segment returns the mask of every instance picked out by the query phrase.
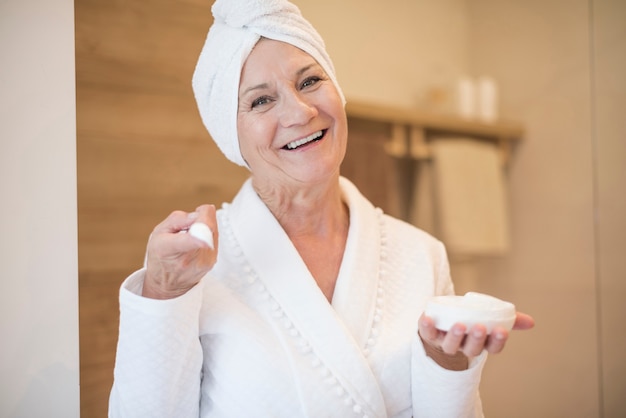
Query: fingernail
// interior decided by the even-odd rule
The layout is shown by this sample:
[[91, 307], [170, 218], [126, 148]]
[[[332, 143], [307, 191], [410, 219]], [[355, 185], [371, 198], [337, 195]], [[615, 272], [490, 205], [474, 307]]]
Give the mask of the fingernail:
[[187, 216], [189, 220], [194, 220], [198, 218], [199, 214], [196, 212], [190, 212]]

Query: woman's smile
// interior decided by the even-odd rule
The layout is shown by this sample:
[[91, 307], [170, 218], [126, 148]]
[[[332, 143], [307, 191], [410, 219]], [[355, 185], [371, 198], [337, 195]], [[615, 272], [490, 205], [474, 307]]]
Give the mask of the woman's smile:
[[282, 148], [286, 150], [291, 150], [300, 149], [312, 143], [319, 141], [323, 138], [326, 133], [326, 130], [322, 130], [314, 133], [304, 138], [290, 142]]

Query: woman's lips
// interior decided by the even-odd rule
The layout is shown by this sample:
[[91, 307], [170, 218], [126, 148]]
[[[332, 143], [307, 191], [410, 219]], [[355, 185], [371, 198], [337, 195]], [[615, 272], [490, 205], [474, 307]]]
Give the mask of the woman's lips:
[[312, 142], [320, 140], [325, 134], [326, 130], [320, 130], [306, 137], [289, 143], [282, 148], [288, 150], [294, 150], [302, 146]]

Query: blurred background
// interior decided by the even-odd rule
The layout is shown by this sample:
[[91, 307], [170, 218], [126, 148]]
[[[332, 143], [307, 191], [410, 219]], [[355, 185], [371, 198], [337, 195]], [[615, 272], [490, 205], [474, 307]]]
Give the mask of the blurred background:
[[[466, 256], [451, 254], [453, 278], [459, 294], [472, 289], [509, 300], [536, 318], [535, 330], [513, 335], [505, 352], [489, 359], [480, 388], [487, 417], [621, 417], [626, 415], [626, 336], [621, 329], [626, 312], [623, 300], [626, 296], [626, 116], [626, 2], [619, 0], [390, 0], [384, 2], [369, 0], [294, 0], [324, 38], [349, 103], [361, 103], [443, 117], [447, 122], [472, 128], [511, 122], [522, 129], [502, 169], [507, 244], [504, 252]], [[231, 199], [249, 173], [224, 159], [202, 125], [191, 93], [191, 75], [211, 21], [210, 0], [110, 0], [74, 0], [77, 141], [80, 376], [80, 408], [82, 417], [105, 417], [111, 384], [118, 324], [117, 292], [123, 279], [142, 264], [147, 236], [155, 225], [174, 209], [190, 210], [205, 202], [220, 204]], [[458, 117], [458, 80], [489, 76], [497, 85], [497, 119], [488, 123]], [[371, 154], [359, 153], [358, 131], [351, 121], [351, 143], [346, 170], [382, 208], [399, 198], [411, 206], [420, 194], [414, 182], [401, 182], [382, 196], [354, 171], [354, 166], [377, 166]], [[432, 159], [422, 161], [379, 153], [383, 169], [397, 176], [434, 163]], [[410, 207], [397, 214], [417, 224]], [[444, 240], [436, 226], [430, 232]]]

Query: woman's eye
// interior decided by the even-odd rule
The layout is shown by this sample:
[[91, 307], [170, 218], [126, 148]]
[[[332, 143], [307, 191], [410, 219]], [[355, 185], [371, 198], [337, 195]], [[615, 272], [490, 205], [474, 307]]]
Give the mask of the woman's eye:
[[267, 96], [261, 96], [253, 101], [251, 105], [251, 108], [254, 108], [258, 106], [261, 106], [270, 102], [270, 98]]
[[315, 84], [321, 80], [321, 78], [316, 76], [311, 76], [304, 80], [301, 85], [301, 88], [305, 88], [311, 86]]

